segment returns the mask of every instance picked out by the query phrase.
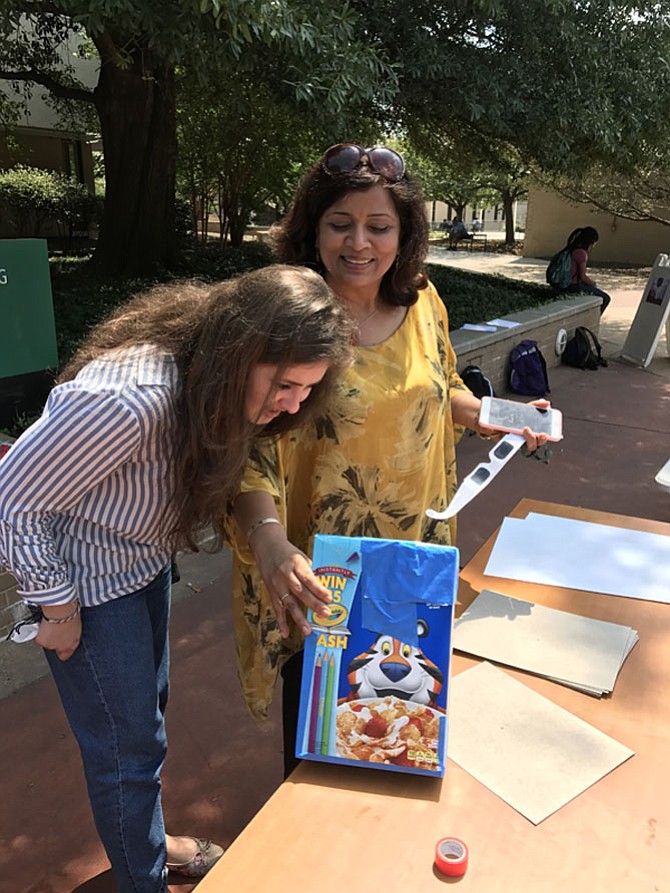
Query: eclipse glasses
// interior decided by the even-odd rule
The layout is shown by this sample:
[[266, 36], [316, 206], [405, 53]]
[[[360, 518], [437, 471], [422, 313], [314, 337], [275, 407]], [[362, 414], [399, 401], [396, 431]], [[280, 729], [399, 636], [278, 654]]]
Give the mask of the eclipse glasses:
[[525, 439], [520, 435], [511, 433], [507, 435], [495, 445], [489, 454], [488, 462], [479, 463], [471, 473], [465, 477], [446, 510], [439, 512], [429, 508], [425, 514], [432, 519], [442, 520], [450, 518], [463, 508], [485, 488], [525, 443]]

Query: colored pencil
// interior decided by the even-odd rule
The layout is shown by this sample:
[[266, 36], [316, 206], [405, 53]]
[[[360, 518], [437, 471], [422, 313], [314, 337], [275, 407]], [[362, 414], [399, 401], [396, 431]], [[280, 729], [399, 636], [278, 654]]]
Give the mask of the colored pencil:
[[327, 664], [328, 651], [324, 651], [322, 661], [322, 670], [320, 680], [320, 685], [318, 705], [317, 722], [315, 741], [315, 753], [322, 753], [322, 743], [324, 715], [327, 675], [327, 667], [323, 667]]
[[324, 721], [321, 754], [326, 756], [329, 752], [329, 744], [330, 734], [333, 717], [332, 715], [334, 706], [333, 701], [335, 666], [334, 655], [331, 654], [327, 668], [327, 678], [324, 711]]
[[319, 652], [316, 657], [314, 668], [312, 685], [309, 728], [308, 747], [307, 749], [309, 753], [315, 753], [318, 716], [318, 708], [320, 693], [320, 689], [322, 670], [322, 654]]

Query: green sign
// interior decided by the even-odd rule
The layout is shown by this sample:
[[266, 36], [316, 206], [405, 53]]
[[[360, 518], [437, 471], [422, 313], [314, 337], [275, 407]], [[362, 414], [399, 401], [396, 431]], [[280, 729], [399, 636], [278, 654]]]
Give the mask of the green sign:
[[10, 239], [0, 241], [0, 379], [57, 367], [58, 361], [55, 333], [53, 305], [46, 241], [41, 239]]

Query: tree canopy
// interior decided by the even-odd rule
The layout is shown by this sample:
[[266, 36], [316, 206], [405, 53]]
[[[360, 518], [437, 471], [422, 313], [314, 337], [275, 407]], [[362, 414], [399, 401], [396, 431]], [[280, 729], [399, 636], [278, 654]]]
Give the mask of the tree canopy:
[[458, 0], [353, 0], [371, 40], [399, 65], [399, 85], [391, 117], [425, 155], [435, 155], [444, 142], [472, 132], [513, 145], [526, 163], [532, 161], [545, 170], [574, 173], [600, 162], [623, 169], [635, 165], [644, 140], [661, 141], [670, 90], [670, 21], [664, 4], [639, 4], [616, 0]]
[[[16, 85], [20, 83], [45, 85], [56, 97], [94, 103], [99, 119], [105, 157], [106, 199], [96, 257], [99, 266], [111, 272], [140, 272], [170, 262], [173, 253], [176, 152], [176, 66], [182, 62], [196, 81], [205, 84], [217, 57], [234, 61], [237, 72], [266, 71], [269, 83], [281, 99], [288, 96], [316, 121], [339, 113], [348, 102], [355, 107], [370, 100], [391, 101], [397, 76], [379, 48], [368, 44], [358, 35], [356, 14], [348, 6], [312, 5], [302, 0], [99, 0], [0, 0], [0, 77]], [[98, 82], [92, 91], [76, 81], [60, 50], [70, 33], [89, 35], [101, 62]], [[225, 84], [219, 84], [222, 103], [226, 96]]]

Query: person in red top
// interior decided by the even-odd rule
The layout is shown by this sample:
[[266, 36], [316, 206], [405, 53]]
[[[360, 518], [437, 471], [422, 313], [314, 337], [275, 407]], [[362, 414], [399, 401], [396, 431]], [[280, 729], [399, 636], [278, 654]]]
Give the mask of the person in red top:
[[571, 249], [571, 282], [567, 289], [568, 293], [585, 293], [597, 296], [602, 299], [600, 310], [601, 316], [611, 301], [610, 295], [598, 288], [594, 280], [587, 275], [587, 266], [589, 257], [588, 253], [598, 240], [599, 236], [595, 228], [590, 226], [576, 229], [570, 234], [565, 247]]

